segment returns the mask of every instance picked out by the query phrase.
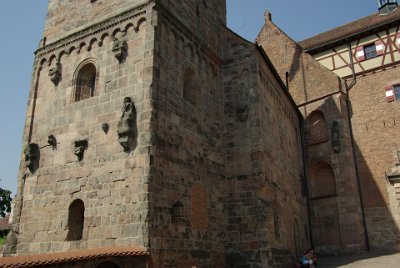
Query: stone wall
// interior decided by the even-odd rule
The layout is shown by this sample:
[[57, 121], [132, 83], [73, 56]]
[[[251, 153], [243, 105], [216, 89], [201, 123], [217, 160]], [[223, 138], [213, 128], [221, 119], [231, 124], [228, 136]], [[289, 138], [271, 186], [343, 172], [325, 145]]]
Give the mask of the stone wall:
[[225, 28], [225, 1], [157, 1], [141, 6], [142, 1], [115, 1], [61, 2], [54, 0], [50, 2], [45, 34], [48, 43], [43, 42], [36, 54], [35, 72], [31, 90], [24, 137], [26, 161], [22, 161], [19, 184], [19, 196], [16, 200], [13, 221], [17, 239], [17, 255], [23, 255], [131, 245], [146, 246], [151, 253], [150, 267], [220, 267], [238, 265], [245, 267], [290, 267], [308, 245], [308, 223], [303, 183], [304, 171], [301, 149], [301, 115], [264, 51]]
[[[203, 40], [197, 40], [196, 29], [189, 29], [184, 25], [169, 16], [169, 12], [159, 9], [159, 25], [156, 35], [157, 45], [156, 74], [153, 84], [157, 91], [154, 101], [156, 118], [154, 131], [155, 135], [155, 144], [153, 174], [150, 186], [152, 219], [150, 233], [154, 267], [222, 267], [224, 230], [225, 219], [223, 197], [225, 176], [223, 142], [223, 117], [221, 60], [215, 55], [211, 56], [207, 53], [211, 48], [200, 46]], [[179, 215], [174, 214], [173, 208], [177, 201], [181, 203], [183, 212]]]
[[[357, 181], [355, 162], [353, 153], [348, 112], [348, 106], [344, 83], [336, 76], [303, 51], [300, 46], [275, 25], [266, 13], [266, 22], [257, 39], [258, 44], [264, 49], [276, 68], [282, 80], [287, 81], [290, 92], [297, 104], [305, 119], [305, 134], [304, 143], [306, 147], [305, 153], [307, 168], [307, 175], [312, 235], [315, 248], [320, 253], [328, 253], [346, 251], [358, 251], [364, 249], [366, 243], [364, 235], [362, 212]], [[327, 186], [322, 182], [326, 177], [326, 171], [331, 175], [331, 192], [322, 192], [319, 188], [324, 187], [327, 191]]]
[[226, 41], [224, 49], [224, 75], [226, 146], [227, 202], [228, 224], [227, 228], [230, 232], [227, 246], [226, 263], [247, 263], [257, 267], [269, 265], [273, 267], [291, 267], [302, 250], [308, 246], [308, 236], [305, 232], [308, 220], [305, 208], [305, 198], [301, 193], [301, 176], [303, 172], [303, 165], [301, 153], [300, 122], [301, 122], [299, 113], [265, 54], [257, 49], [255, 45], [244, 40], [228, 31], [225, 36]]
[[44, 34], [43, 36], [46, 37], [46, 43], [51, 43], [74, 32], [78, 32], [90, 25], [94, 25], [106, 19], [111, 18], [131, 8], [133, 8], [150, 1], [146, 0], [115, 0], [111, 1], [103, 0], [49, 0], [48, 11], [46, 19]]
[[[59, 42], [43, 48], [36, 53], [36, 72], [30, 93], [24, 139], [24, 145], [36, 143], [40, 151], [38, 166], [29, 171], [24, 160], [21, 164], [18, 198], [15, 206], [13, 223], [18, 232], [17, 255], [74, 250], [97, 247], [135, 245], [147, 245], [147, 231], [146, 227], [148, 194], [147, 185], [149, 169], [151, 162], [150, 152], [151, 90], [154, 38], [150, 8], [136, 10], [125, 16], [130, 16], [129, 22], [124, 22], [123, 18], [114, 18], [112, 27], [105, 22], [102, 26], [86, 35], [77, 35], [68, 43]], [[131, 97], [136, 111], [134, 127], [139, 135], [133, 135], [134, 145], [128, 152], [121, 146], [117, 133], [123, 110], [125, 97]], [[78, 70], [87, 63], [92, 63], [96, 68], [95, 90], [92, 97], [78, 101], [74, 98], [79, 79]], [[69, 207], [72, 202], [79, 199], [84, 203], [84, 221], [82, 239], [68, 242], [67, 235], [71, 225], [68, 221]], [[118, 60], [112, 51], [115, 46], [114, 38], [126, 41], [127, 49], [124, 59]], [[50, 71], [58, 62], [60, 67], [57, 82], [51, 81]], [[76, 141], [87, 141], [83, 148], [77, 148]], [[50, 135], [54, 136], [56, 141], [51, 146], [47, 140]], [[83, 152], [80, 161], [76, 154], [78, 149]], [[108, 124], [109, 129], [104, 129], [103, 124]]]
[[399, 161], [397, 155], [400, 145], [396, 137], [400, 125], [398, 123], [399, 117], [397, 113], [399, 106], [399, 101], [387, 102], [384, 87], [393, 84], [397, 84], [398, 80], [394, 80], [398, 75], [398, 69], [395, 68], [382, 71], [374, 75], [373, 74], [357, 77], [357, 82], [354, 87], [350, 90], [349, 95], [352, 106], [352, 118], [357, 154], [358, 164], [360, 168], [360, 176], [361, 180], [363, 197], [366, 211], [367, 227], [368, 232], [372, 249], [399, 249], [399, 229], [400, 225], [399, 218], [399, 204], [397, 199], [395, 198], [396, 190], [393, 184], [390, 184], [385, 175], [393, 169]]

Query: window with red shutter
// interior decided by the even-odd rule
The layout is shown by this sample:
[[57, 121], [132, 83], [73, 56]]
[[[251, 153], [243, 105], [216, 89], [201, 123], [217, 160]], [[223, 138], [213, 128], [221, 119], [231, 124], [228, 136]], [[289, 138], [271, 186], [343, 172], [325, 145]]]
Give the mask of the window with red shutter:
[[377, 57], [378, 55], [382, 55], [384, 53], [385, 47], [384, 43], [380, 40], [378, 40], [375, 42], [376, 52]]
[[365, 60], [365, 56], [364, 49], [362, 46], [360, 46], [356, 48], [356, 57], [358, 61], [360, 61]]
[[385, 93], [385, 97], [386, 95], [387, 102], [391, 102], [395, 100], [396, 100], [396, 98], [393, 86], [391, 85], [384, 87]]

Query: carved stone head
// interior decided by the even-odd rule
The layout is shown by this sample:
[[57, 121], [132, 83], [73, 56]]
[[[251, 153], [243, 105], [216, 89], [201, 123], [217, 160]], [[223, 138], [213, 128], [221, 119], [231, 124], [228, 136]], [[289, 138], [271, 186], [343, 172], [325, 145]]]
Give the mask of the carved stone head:
[[53, 67], [49, 69], [49, 76], [51, 81], [57, 86], [58, 84], [61, 80], [61, 69], [62, 71], [61, 64], [59, 63], [55, 63], [57, 64]]
[[77, 157], [79, 162], [80, 161], [83, 159], [84, 153], [84, 152], [87, 148], [88, 144], [87, 140], [77, 140], [79, 141], [75, 141], [74, 144], [75, 146], [74, 153]]
[[335, 153], [339, 153], [340, 151], [340, 146], [341, 142], [340, 137], [340, 127], [338, 122], [337, 121], [333, 121], [331, 127], [331, 141], [333, 150]]
[[40, 152], [38, 144], [33, 143], [29, 143], [24, 150], [25, 160], [25, 164], [28, 169], [33, 173], [37, 170], [38, 166], [39, 166]]
[[249, 113], [249, 106], [246, 104], [242, 104], [238, 106], [236, 111], [237, 113], [237, 117], [240, 122], [245, 122], [247, 120]]
[[129, 151], [133, 149], [136, 144], [137, 133], [136, 126], [136, 110], [134, 105], [130, 97], [125, 97], [123, 104], [123, 109], [121, 117], [117, 125], [117, 130], [118, 138], [119, 142], [124, 149], [124, 151]]
[[102, 130], [105, 131], [103, 132], [107, 134], [109, 130], [109, 124], [107, 123], [103, 123], [102, 126]]
[[125, 58], [127, 51], [127, 43], [125, 40], [115, 39], [114, 40], [112, 51], [114, 55], [118, 60], [120, 62]]

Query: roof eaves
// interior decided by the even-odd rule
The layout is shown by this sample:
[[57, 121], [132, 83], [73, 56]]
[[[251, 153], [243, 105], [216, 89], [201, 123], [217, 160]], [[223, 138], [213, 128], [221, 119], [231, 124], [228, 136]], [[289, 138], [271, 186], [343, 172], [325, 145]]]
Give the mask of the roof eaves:
[[[307, 39], [304, 40], [299, 42], [299, 45], [302, 46], [305, 52], [309, 52], [317, 50], [326, 47], [331, 47], [340, 42], [345, 43], [346, 41], [350, 41], [360, 36], [362, 36], [369, 32], [374, 31], [376, 31], [384, 26], [386, 26], [400, 21], [400, 17], [397, 17], [393, 19], [392, 20], [383, 22], [383, 23], [367, 28], [362, 31], [358, 31], [358, 32], [343, 36], [339, 38], [322, 43], [317, 46], [311, 47], [310, 48], [304, 47], [301, 44], [307, 40]], [[312, 39], [314, 37], [312, 37], [308, 39]], [[343, 27], [345, 26], [340, 26]]]

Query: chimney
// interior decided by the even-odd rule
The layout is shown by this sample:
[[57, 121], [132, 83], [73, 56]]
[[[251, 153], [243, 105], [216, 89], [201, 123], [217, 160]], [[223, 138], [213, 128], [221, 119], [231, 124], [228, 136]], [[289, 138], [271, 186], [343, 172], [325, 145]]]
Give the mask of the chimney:
[[390, 13], [395, 10], [398, 6], [397, 0], [378, 0], [379, 12], [380, 14], [385, 15]]

